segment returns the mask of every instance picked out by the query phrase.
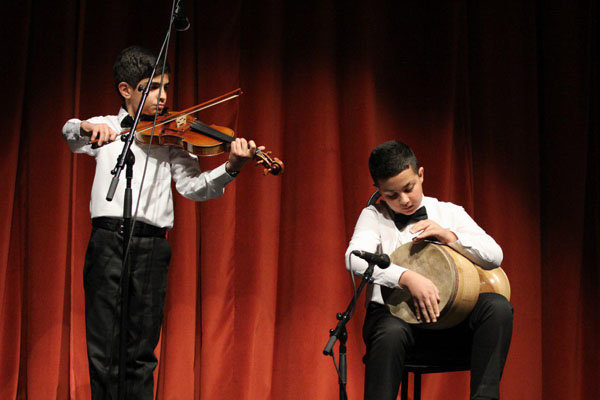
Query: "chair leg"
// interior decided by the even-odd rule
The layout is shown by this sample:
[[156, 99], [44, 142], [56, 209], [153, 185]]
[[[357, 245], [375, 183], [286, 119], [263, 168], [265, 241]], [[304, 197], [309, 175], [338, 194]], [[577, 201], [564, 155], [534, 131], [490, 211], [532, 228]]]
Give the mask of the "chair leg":
[[419, 373], [413, 373], [414, 378], [414, 392], [413, 390], [414, 396], [413, 394], [414, 399], [412, 400], [421, 400], [421, 374]]
[[408, 400], [408, 373], [405, 371], [403, 371], [401, 385], [401, 400]]

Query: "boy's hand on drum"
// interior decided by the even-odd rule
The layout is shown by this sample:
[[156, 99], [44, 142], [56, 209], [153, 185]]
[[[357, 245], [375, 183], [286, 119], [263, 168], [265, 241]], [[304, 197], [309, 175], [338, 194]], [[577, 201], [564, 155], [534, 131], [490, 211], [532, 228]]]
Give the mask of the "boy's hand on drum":
[[431, 220], [427, 219], [428, 220], [423, 220], [416, 223], [411, 227], [410, 232], [415, 233], [421, 231], [418, 235], [413, 238], [413, 242], [419, 242], [425, 239], [430, 238], [434, 238], [443, 243], [451, 243], [455, 242], [459, 239], [453, 232], [442, 227], [435, 222]]
[[438, 304], [440, 300], [439, 291], [432, 281], [415, 271], [407, 270], [400, 276], [399, 284], [408, 288], [412, 296], [417, 320], [422, 321], [422, 317], [427, 323], [436, 322], [439, 315], [439, 309]]

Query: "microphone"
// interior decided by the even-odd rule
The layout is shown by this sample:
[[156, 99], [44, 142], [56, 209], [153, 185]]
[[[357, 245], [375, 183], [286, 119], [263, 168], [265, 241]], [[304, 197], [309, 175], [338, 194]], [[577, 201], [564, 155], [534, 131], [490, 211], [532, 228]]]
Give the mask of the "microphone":
[[190, 23], [188, 19], [185, 14], [185, 9], [183, 4], [183, 0], [179, 0], [177, 3], [174, 14], [173, 26], [176, 31], [185, 31], [190, 28]]
[[369, 262], [376, 265], [382, 269], [388, 268], [391, 262], [389, 255], [384, 254], [376, 254], [364, 251], [355, 250], [350, 253]]

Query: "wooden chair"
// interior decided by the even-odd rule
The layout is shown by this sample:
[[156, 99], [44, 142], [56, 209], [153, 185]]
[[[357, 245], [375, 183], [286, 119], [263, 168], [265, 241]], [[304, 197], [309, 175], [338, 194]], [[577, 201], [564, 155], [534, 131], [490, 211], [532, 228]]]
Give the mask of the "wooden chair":
[[469, 364], [463, 361], [458, 361], [451, 363], [437, 364], [439, 363], [422, 363], [413, 361], [405, 363], [401, 384], [401, 400], [408, 400], [409, 373], [413, 373], [413, 400], [421, 400], [421, 378], [422, 374], [437, 373], [455, 372], [462, 371], [469, 371], [470, 369]]

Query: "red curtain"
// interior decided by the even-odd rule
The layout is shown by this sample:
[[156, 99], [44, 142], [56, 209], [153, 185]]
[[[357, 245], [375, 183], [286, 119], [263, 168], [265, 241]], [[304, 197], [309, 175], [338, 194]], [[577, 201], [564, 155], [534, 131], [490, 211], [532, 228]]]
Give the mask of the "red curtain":
[[[345, 309], [352, 288], [343, 264], [343, 254], [358, 215], [373, 190], [366, 166], [369, 152], [378, 143], [396, 138], [412, 145], [425, 169], [425, 193], [461, 205], [503, 246], [515, 313], [514, 336], [502, 383], [503, 399], [586, 399], [599, 397], [599, 304], [600, 192], [598, 10], [594, 1], [505, 2], [431, 1], [414, 2], [254, 1], [225, 0], [218, 2], [186, 2], [192, 29], [174, 35], [168, 54], [172, 68], [171, 109], [182, 109], [240, 86], [246, 92], [240, 99], [199, 114], [201, 121], [234, 127], [238, 135], [267, 146], [287, 164], [282, 177], [262, 177], [259, 169], [246, 168], [220, 199], [198, 204], [176, 196], [176, 223], [169, 236], [174, 251], [156, 377], [157, 399], [329, 399], [337, 397], [337, 379], [331, 359], [321, 355], [337, 312]], [[134, 43], [158, 50], [168, 23], [169, 2], [28, 2], [9, 5], [2, 25], [4, 100], [7, 119], [0, 163], [2, 182], [0, 245], [0, 399], [84, 399], [90, 396], [85, 344], [82, 264], [90, 227], [88, 205], [94, 165], [92, 158], [71, 154], [59, 133], [67, 118], [116, 113], [120, 101], [112, 85], [112, 62], [121, 49]], [[349, 324], [349, 396], [362, 398], [364, 346], [361, 338], [362, 307]], [[468, 394], [468, 373], [425, 376], [423, 398], [465, 399]], [[204, 170], [220, 165], [226, 156], [200, 160]]]

